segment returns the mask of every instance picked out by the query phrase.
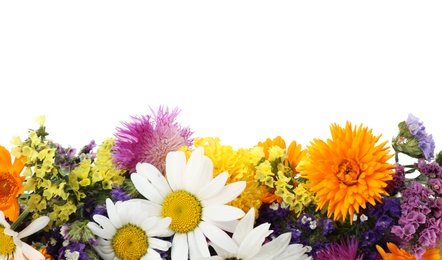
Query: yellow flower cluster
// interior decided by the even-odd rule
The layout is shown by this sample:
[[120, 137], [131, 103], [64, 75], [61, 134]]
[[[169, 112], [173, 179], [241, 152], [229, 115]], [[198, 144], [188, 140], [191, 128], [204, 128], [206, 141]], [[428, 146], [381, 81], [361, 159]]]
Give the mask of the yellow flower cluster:
[[[253, 207], [256, 212], [255, 216], [258, 216], [257, 211], [261, 205], [262, 192], [254, 178], [254, 160], [252, 155], [248, 149], [242, 149], [234, 150], [232, 146], [225, 145], [221, 145], [221, 140], [217, 137], [208, 137], [204, 138], [194, 138], [194, 147], [204, 147], [204, 154], [211, 159], [214, 165], [214, 176], [226, 171], [230, 174], [226, 184], [238, 181], [246, 181], [246, 187], [239, 197], [230, 202], [229, 205], [239, 208], [246, 212]], [[181, 150], [187, 152], [189, 157], [190, 147], [182, 147]]]
[[304, 185], [296, 180], [296, 173], [294, 167], [300, 159], [305, 154], [295, 142], [291, 144], [288, 152], [285, 148], [285, 142], [280, 136], [272, 140], [268, 139], [265, 143], [260, 143], [252, 149], [252, 153], [255, 159], [255, 180], [261, 185], [266, 188], [267, 195], [263, 200], [269, 203], [275, 200], [279, 202], [284, 201], [296, 215], [301, 212], [314, 201], [314, 194], [304, 187]]
[[95, 159], [83, 154], [77, 157], [75, 165], [73, 169], [65, 168], [56, 164], [56, 145], [50, 141], [46, 140], [47, 135], [44, 124], [44, 117], [40, 117], [36, 119], [40, 126], [38, 130], [30, 130], [28, 138], [24, 142], [18, 137], [14, 137], [12, 142], [15, 146], [11, 152], [16, 156], [22, 156], [25, 167], [24, 174], [26, 178], [24, 185], [27, 208], [29, 212], [32, 212], [34, 218], [43, 215], [48, 215], [50, 219], [49, 228], [53, 225], [59, 225], [69, 220], [70, 216], [78, 210], [77, 207], [86, 196], [86, 191], [97, 190], [97, 184], [99, 190], [111, 190], [113, 184], [117, 185], [121, 185], [124, 180], [123, 171], [114, 168], [112, 162], [112, 154], [111, 149], [114, 143], [112, 138], [106, 139], [98, 149]]

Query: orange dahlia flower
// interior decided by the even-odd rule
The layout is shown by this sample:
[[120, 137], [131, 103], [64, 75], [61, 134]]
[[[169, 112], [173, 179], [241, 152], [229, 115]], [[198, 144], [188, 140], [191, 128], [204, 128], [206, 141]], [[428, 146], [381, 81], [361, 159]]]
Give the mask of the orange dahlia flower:
[[367, 202], [373, 205], [377, 202], [381, 202], [382, 195], [389, 195], [384, 189], [394, 173], [394, 165], [387, 162], [394, 155], [389, 153], [389, 148], [385, 147], [387, 141], [377, 145], [380, 136], [376, 137], [367, 128], [361, 126], [352, 128], [351, 124], [347, 121], [345, 129], [333, 123], [330, 128], [332, 137], [326, 142], [316, 139], [307, 146], [307, 153], [298, 165], [297, 170], [308, 181], [305, 186], [315, 193], [315, 197], [318, 202], [317, 210], [327, 207], [327, 216], [334, 215], [334, 220], [340, 219], [345, 220], [348, 214], [352, 223], [354, 212], [359, 213], [360, 207], [365, 208]]
[[11, 159], [11, 155], [8, 150], [4, 147], [0, 145], [0, 210], [2, 210], [7, 218], [11, 221], [16, 221], [18, 217], [20, 212], [20, 208], [18, 200], [18, 196], [24, 192], [22, 184], [25, 178], [24, 176], [20, 176], [20, 174], [24, 166], [24, 165], [20, 158], [15, 158], [13, 165]]

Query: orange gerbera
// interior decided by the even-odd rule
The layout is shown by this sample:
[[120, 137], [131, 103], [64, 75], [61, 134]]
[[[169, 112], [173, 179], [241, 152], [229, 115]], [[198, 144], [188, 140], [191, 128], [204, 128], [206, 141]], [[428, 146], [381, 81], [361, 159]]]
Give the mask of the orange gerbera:
[[[387, 242], [387, 248], [389, 249], [390, 253], [386, 253], [383, 248], [377, 245], [376, 244], [376, 248], [383, 260], [416, 260], [415, 256], [409, 253], [405, 250], [401, 248], [399, 248], [394, 244], [390, 242]], [[438, 248], [434, 248], [426, 251], [422, 257], [423, 260], [441, 260], [442, 258], [440, 255], [440, 251]]]
[[24, 176], [20, 176], [20, 174], [23, 169], [24, 165], [20, 158], [15, 158], [13, 165], [11, 159], [11, 155], [8, 150], [4, 147], [0, 145], [0, 210], [2, 210], [7, 218], [11, 221], [16, 221], [18, 217], [20, 212], [20, 208], [18, 200], [18, 196], [24, 192], [22, 184], [25, 178]]
[[389, 148], [385, 147], [387, 141], [377, 145], [380, 136], [376, 137], [366, 127], [352, 127], [348, 121], [344, 129], [333, 123], [330, 127], [332, 138], [326, 142], [316, 139], [307, 146], [307, 155], [303, 157], [297, 168], [303, 178], [308, 179], [307, 187], [314, 193], [318, 203], [317, 211], [326, 205], [328, 218], [334, 213], [334, 220], [340, 219], [345, 220], [348, 213], [352, 222], [354, 212], [359, 212], [360, 207], [365, 208], [367, 202], [375, 206], [376, 201], [381, 202], [382, 195], [389, 195], [384, 189], [394, 173], [394, 165], [387, 162], [394, 155], [389, 153]]

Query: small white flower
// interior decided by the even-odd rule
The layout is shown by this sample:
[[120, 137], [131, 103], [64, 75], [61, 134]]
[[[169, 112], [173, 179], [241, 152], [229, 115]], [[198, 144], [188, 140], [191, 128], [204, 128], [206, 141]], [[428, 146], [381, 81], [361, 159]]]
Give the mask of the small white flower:
[[363, 213], [360, 217], [360, 219], [361, 223], [362, 223], [368, 220], [368, 217], [364, 214]]
[[45, 258], [43, 254], [26, 243], [22, 242], [21, 239], [33, 234], [39, 231], [45, 227], [49, 222], [49, 218], [46, 216], [39, 217], [21, 231], [18, 233], [11, 229], [9, 224], [6, 220], [3, 211], [0, 211], [0, 244], [1, 242], [0, 260], [4, 260], [9, 259], [12, 257], [16, 260], [23, 260], [27, 259], [38, 260], [44, 260]]
[[64, 254], [65, 258], [65, 260], [78, 260], [80, 255], [81, 254], [77, 251], [71, 252], [70, 250], [66, 250]]
[[157, 259], [161, 260], [161, 255], [155, 250], [167, 251], [171, 246], [170, 242], [158, 238], [172, 235], [167, 229], [172, 219], [168, 218], [163, 218], [153, 217], [149, 215], [149, 208], [142, 201], [134, 199], [123, 202], [119, 201], [114, 205], [110, 199], [106, 199], [106, 206], [108, 218], [102, 215], [94, 215], [93, 219], [98, 223], [90, 222], [87, 225], [94, 234], [98, 236], [98, 245], [94, 247], [95, 249], [104, 260], [135, 259], [145, 260], [150, 259]]

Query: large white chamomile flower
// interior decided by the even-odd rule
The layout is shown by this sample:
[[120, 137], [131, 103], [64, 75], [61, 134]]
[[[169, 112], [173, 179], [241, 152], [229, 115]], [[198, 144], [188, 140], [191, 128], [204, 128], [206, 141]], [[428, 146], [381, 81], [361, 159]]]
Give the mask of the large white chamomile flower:
[[169, 227], [174, 234], [172, 242], [171, 256], [173, 260], [180, 260], [195, 259], [210, 255], [207, 239], [229, 252], [235, 252], [239, 249], [226, 232], [233, 232], [240, 218], [244, 216], [244, 212], [240, 209], [226, 204], [233, 200], [245, 189], [246, 184], [243, 180], [225, 185], [228, 178], [228, 173], [224, 172], [213, 178], [213, 163], [204, 153], [203, 147], [198, 147], [192, 154], [187, 162], [184, 152], [179, 151], [167, 153], [166, 162], [166, 179], [156, 167], [147, 163], [139, 163], [136, 167], [136, 173], [131, 174], [131, 179], [138, 191], [147, 199], [147, 203], [151, 206], [151, 214], [161, 217], [171, 217], [172, 221]]
[[149, 208], [145, 206], [145, 203], [136, 200], [120, 201], [114, 204], [110, 199], [106, 199], [106, 206], [108, 217], [101, 215], [94, 215], [93, 218], [96, 223], [90, 221], [87, 225], [94, 234], [98, 236], [98, 246], [93, 247], [104, 260], [116, 260], [137, 259], [146, 260], [155, 259], [162, 260], [161, 255], [155, 250], [167, 251], [171, 246], [170, 242], [163, 240], [157, 237], [164, 237], [173, 235], [168, 229], [171, 219], [169, 218], [161, 218], [149, 215]]
[[291, 237], [291, 233], [289, 232], [282, 234], [269, 242], [264, 243], [265, 239], [274, 231], [270, 230], [270, 223], [264, 223], [254, 228], [255, 214], [254, 209], [250, 209], [245, 216], [239, 223], [231, 239], [238, 245], [238, 250], [235, 252], [229, 252], [214, 244], [212, 245], [218, 255], [215, 256], [200, 258], [200, 260], [227, 260], [225, 259], [256, 260], [307, 260], [312, 259], [306, 253], [307, 249], [301, 244], [295, 244], [289, 245]]
[[49, 223], [49, 219], [47, 216], [43, 216], [36, 219], [24, 229], [18, 233], [11, 229], [9, 224], [6, 220], [3, 211], [0, 211], [0, 260], [6, 260], [12, 257], [16, 260], [24, 260], [28, 259], [39, 260], [44, 260], [45, 256], [37, 250], [28, 244], [21, 241], [21, 239], [33, 234], [39, 231], [45, 227]]

